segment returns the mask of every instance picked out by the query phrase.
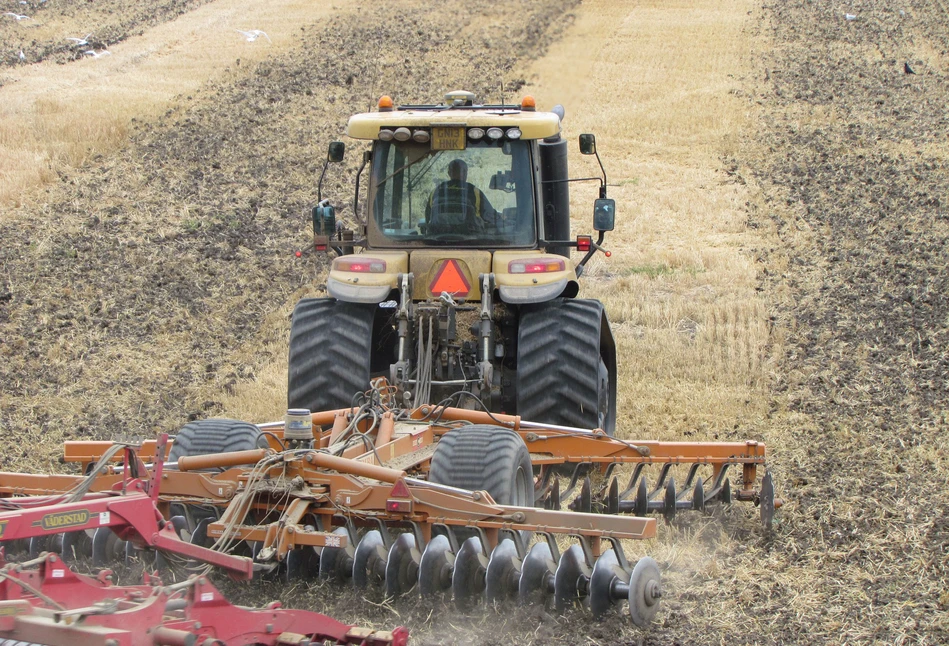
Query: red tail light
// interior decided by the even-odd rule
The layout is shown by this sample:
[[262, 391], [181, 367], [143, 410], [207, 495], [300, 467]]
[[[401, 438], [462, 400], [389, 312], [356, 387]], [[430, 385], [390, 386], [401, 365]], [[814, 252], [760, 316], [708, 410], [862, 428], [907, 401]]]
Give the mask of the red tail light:
[[380, 259], [368, 258], [354, 256], [335, 259], [333, 265], [334, 270], [358, 273], [385, 273], [386, 269], [386, 262]]
[[550, 257], [541, 257], [537, 258], [522, 259], [510, 261], [508, 267], [508, 272], [512, 274], [561, 272], [565, 270], [565, 263], [563, 259]]
[[592, 240], [591, 236], [581, 235], [577, 237], [577, 250], [582, 252], [586, 252], [590, 250], [592, 244]]

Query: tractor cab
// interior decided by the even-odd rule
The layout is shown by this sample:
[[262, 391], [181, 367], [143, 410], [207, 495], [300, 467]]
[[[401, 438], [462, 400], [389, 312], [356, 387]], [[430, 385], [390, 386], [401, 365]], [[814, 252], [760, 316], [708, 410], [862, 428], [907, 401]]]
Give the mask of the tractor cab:
[[[317, 248], [337, 250], [327, 285], [331, 295], [346, 302], [377, 303], [391, 299], [401, 287], [398, 276], [410, 274], [415, 278], [411, 299], [438, 298], [443, 291], [472, 302], [482, 299], [481, 275], [489, 275], [502, 300], [513, 303], [543, 302], [559, 296], [574, 297], [578, 290], [577, 278], [613, 223], [614, 204], [606, 198], [605, 178], [594, 178], [602, 183], [594, 225], [601, 237], [595, 243], [589, 234], [570, 239], [569, 197], [566, 141], [560, 137], [563, 111], [559, 106], [548, 112], [537, 111], [533, 97], [525, 97], [520, 104], [479, 105], [471, 92], [449, 92], [442, 104], [395, 106], [387, 95], [380, 99], [377, 111], [352, 116], [346, 131], [351, 138], [372, 141], [357, 178], [354, 213], [364, 214], [357, 233], [337, 232], [333, 207], [321, 198], [313, 217]], [[359, 182], [368, 166], [367, 205], [359, 209]], [[581, 136], [581, 153], [596, 154], [593, 135]], [[342, 160], [344, 144], [333, 142], [327, 162]], [[329, 244], [332, 235], [352, 240], [352, 244]], [[577, 264], [570, 258], [573, 249], [587, 253]], [[445, 272], [454, 277], [451, 281], [438, 280]]]

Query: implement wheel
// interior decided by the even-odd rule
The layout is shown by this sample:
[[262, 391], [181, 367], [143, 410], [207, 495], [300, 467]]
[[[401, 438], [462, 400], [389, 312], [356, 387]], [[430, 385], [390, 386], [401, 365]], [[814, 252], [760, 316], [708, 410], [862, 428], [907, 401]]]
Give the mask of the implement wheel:
[[293, 312], [290, 337], [288, 383], [288, 408], [304, 408], [314, 411], [333, 410], [350, 407], [355, 394], [369, 389], [374, 320], [377, 307], [373, 305], [347, 303], [330, 298], [300, 300]]
[[246, 422], [230, 419], [207, 419], [190, 422], [179, 431], [169, 453], [169, 461], [174, 462], [182, 457], [266, 448], [268, 444], [256, 425]]
[[611, 437], [616, 429], [616, 366], [615, 345], [603, 305], [599, 301], [580, 299], [557, 299], [541, 305], [524, 307], [521, 314], [518, 335], [516, 391], [517, 395], [517, 413], [525, 420], [587, 429], [601, 428]]
[[429, 479], [433, 482], [473, 491], [486, 490], [499, 505], [533, 506], [533, 477], [530, 456], [526, 446], [518, 434], [506, 428], [489, 425], [470, 425], [446, 433], [437, 444], [431, 463]]

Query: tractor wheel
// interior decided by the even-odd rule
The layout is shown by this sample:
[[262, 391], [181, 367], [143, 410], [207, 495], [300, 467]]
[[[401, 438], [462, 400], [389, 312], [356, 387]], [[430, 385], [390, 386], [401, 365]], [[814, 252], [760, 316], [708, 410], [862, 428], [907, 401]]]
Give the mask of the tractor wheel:
[[238, 420], [226, 419], [206, 419], [190, 422], [179, 431], [169, 453], [169, 461], [176, 461], [181, 457], [265, 448], [269, 445], [256, 425]]
[[305, 408], [313, 411], [334, 410], [351, 406], [354, 395], [369, 388], [374, 322], [377, 307], [373, 305], [346, 303], [330, 298], [320, 299], [303, 299], [297, 304], [292, 317], [289, 352], [288, 391], [288, 408]]
[[522, 308], [518, 334], [516, 390], [518, 414], [525, 420], [587, 429], [601, 428], [610, 436], [614, 435], [616, 420], [616, 365], [615, 346], [603, 305], [599, 301], [580, 299], [558, 299], [541, 305]]
[[530, 456], [526, 446], [518, 434], [506, 428], [488, 425], [470, 425], [446, 433], [438, 443], [431, 461], [429, 479], [433, 482], [473, 491], [486, 490], [499, 505], [533, 506], [533, 477]]

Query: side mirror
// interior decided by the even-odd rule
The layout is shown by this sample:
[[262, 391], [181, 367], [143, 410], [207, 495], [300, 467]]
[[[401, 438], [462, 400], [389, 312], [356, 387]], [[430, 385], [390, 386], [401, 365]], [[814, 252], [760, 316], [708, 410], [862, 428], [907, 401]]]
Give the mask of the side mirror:
[[345, 151], [345, 145], [343, 142], [335, 141], [329, 144], [327, 160], [331, 162], [339, 162], [343, 160]]
[[593, 229], [599, 232], [614, 230], [615, 218], [615, 200], [608, 198], [595, 199], [594, 208]]
[[510, 171], [498, 171], [489, 178], [489, 188], [492, 190], [500, 190], [508, 192], [512, 192], [513, 190], [512, 186], [511, 173]]
[[580, 134], [579, 139], [580, 152], [584, 155], [589, 155], [596, 154], [596, 146], [595, 135], [591, 134]]

